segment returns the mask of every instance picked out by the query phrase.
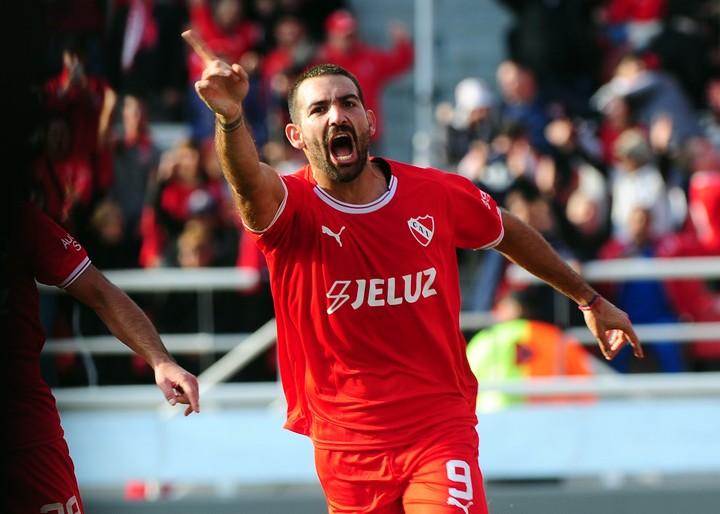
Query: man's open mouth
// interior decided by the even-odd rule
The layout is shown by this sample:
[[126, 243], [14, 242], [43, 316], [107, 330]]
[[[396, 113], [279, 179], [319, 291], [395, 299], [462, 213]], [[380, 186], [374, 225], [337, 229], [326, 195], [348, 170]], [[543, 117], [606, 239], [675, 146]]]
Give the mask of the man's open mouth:
[[338, 165], [344, 165], [353, 163], [357, 158], [357, 153], [354, 141], [351, 134], [346, 132], [340, 132], [329, 137], [329, 154], [334, 163]]

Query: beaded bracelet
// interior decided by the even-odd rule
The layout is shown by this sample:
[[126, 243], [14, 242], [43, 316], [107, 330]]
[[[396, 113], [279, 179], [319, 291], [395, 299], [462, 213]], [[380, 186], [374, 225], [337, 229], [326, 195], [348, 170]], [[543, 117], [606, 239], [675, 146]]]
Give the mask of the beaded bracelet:
[[582, 305], [578, 305], [578, 309], [582, 311], [590, 311], [601, 298], [601, 296], [596, 291], [592, 299], [586, 304]]
[[229, 123], [225, 123], [216, 118], [216, 122], [218, 126], [223, 132], [227, 133], [232, 132], [238, 129], [243, 123], [243, 117], [242, 112], [237, 119]]

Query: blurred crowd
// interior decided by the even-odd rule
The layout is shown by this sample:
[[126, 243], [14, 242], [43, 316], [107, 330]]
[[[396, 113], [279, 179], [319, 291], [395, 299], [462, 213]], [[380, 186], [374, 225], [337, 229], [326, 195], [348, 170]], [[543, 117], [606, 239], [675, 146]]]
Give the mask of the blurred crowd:
[[[282, 172], [291, 173], [306, 163], [304, 155], [288, 145], [283, 130], [289, 119], [286, 95], [296, 75], [314, 63], [332, 61], [353, 71], [363, 84], [367, 106], [380, 113], [382, 87], [411, 68], [414, 55], [408, 29], [398, 22], [388, 26], [388, 47], [373, 46], [361, 40], [356, 16], [342, 0], [75, 0], [46, 3], [39, 40], [47, 55], [47, 68], [35, 85], [37, 109], [43, 120], [25, 180], [31, 199], [84, 244], [95, 265], [102, 270], [131, 268], [237, 266], [256, 268], [261, 282], [251, 291], [216, 292], [210, 326], [198, 326], [198, 301], [195, 294], [157, 294], [142, 303], [161, 333], [251, 332], [273, 317], [264, 260], [257, 248], [243, 233], [219, 165], [213, 142], [215, 118], [194, 92], [194, 83], [200, 78], [204, 64], [179, 35], [186, 29], [194, 29], [219, 59], [242, 64], [251, 79], [251, 93], [244, 103], [245, 117], [252, 130], [262, 159]], [[79, 332], [71, 314], [54, 305], [48, 328], [54, 337]], [[163, 123], [187, 128], [185, 135], [163, 146], [152, 129]], [[257, 365], [257, 378], [276, 378], [271, 356]], [[79, 327], [86, 336], [103, 329], [91, 317]], [[200, 371], [192, 362], [182, 362], [190, 371]], [[373, 142], [378, 145], [382, 135], [378, 129]]]
[[[265, 274], [263, 257], [242, 234], [213, 146], [214, 117], [193, 91], [204, 65], [179, 36], [184, 29], [194, 28], [220, 58], [241, 63], [250, 75], [251, 91], [243, 108], [263, 160], [282, 172], [293, 172], [306, 162], [303, 155], [288, 144], [283, 133], [288, 119], [286, 95], [294, 77], [312, 63], [335, 62], [355, 73], [363, 87], [367, 107], [378, 112], [380, 125], [373, 142], [380, 149], [383, 139], [381, 97], [385, 85], [413, 68], [413, 42], [407, 27], [397, 21], [388, 26], [388, 46], [374, 46], [363, 40], [351, 3], [338, 0], [77, 0], [47, 2], [42, 40], [48, 64], [37, 85], [38, 108], [44, 122], [26, 178], [34, 201], [82, 242], [99, 269], [170, 267], [250, 266]], [[720, 9], [713, 0], [562, 0], [552, 1], [496, 0], [512, 14], [513, 23], [507, 35], [504, 59], [493, 78], [470, 74], [456, 85], [454, 100], [437, 104], [434, 165], [451, 173], [463, 174], [494, 196], [499, 203], [535, 226], [562, 255], [579, 267], [590, 259], [720, 255]], [[682, 319], [700, 321], [720, 320], [720, 305], [711, 282], [699, 281], [638, 281], [609, 285], [603, 291], [640, 324]], [[214, 332], [252, 331], [274, 315], [266, 279], [254, 291], [217, 293]], [[197, 297], [159, 293], [141, 301], [162, 333], [197, 332]], [[670, 341], [658, 345], [658, 365], [662, 370], [720, 369], [720, 344], [683, 345]], [[468, 309], [492, 310], [510, 287], [504, 273], [507, 264], [486, 251]], [[184, 124], [188, 134], [165, 149], [154, 138], [151, 126], [159, 123]], [[275, 377], [272, 356], [267, 355], [245, 379]], [[73, 332], [68, 317], [59, 314], [49, 328], [56, 338]], [[189, 371], [199, 371], [197, 362], [182, 362]], [[102, 329], [87, 321], [85, 334]], [[628, 371], [621, 358], [617, 369]]]
[[[720, 255], [720, 60], [720, 5], [708, 0], [617, 0], [547, 1], [497, 0], [512, 17], [505, 41], [505, 54], [493, 77], [470, 75], [457, 83], [452, 101], [441, 102], [436, 109], [435, 166], [468, 177], [500, 203], [535, 227], [565, 258], [580, 270], [584, 262], [597, 259], [640, 258]], [[720, 320], [720, 302], [714, 281], [635, 280], [597, 286], [638, 324]], [[717, 342], [685, 345], [677, 341], [659, 341], [648, 345], [652, 369], [671, 372], [695, 369], [720, 369], [720, 346]], [[511, 287], [506, 278], [507, 262], [492, 253], [484, 256], [468, 302], [468, 309], [485, 311], [495, 308]], [[629, 353], [611, 362], [618, 371], [629, 371]], [[552, 296], [545, 296], [545, 320], [554, 321]]]

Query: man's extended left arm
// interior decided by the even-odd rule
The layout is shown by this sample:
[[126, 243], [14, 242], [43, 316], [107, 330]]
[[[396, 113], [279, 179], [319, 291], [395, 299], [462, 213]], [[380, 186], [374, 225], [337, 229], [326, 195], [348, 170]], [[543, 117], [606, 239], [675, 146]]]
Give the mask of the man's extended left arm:
[[538, 232], [507, 211], [502, 210], [505, 233], [503, 239], [495, 248], [513, 262], [550, 285], [580, 305], [590, 307], [582, 309], [587, 326], [596, 338], [605, 357], [611, 360], [628, 341], [632, 346], [636, 357], [643, 357], [641, 345], [627, 314], [606, 300], [598, 297], [592, 286], [566, 263]]

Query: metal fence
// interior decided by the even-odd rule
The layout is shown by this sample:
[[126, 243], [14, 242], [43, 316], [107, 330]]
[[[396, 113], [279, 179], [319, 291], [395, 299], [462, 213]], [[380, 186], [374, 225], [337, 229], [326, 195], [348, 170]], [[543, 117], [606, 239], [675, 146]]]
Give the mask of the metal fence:
[[[274, 404], [281, 401], [277, 385], [239, 384], [223, 384], [226, 380], [275, 344], [275, 324], [272, 320], [253, 334], [214, 334], [205, 330], [195, 334], [167, 334], [162, 337], [172, 354], [213, 352], [224, 355], [208, 366], [199, 376], [204, 395], [227, 404]], [[662, 396], [693, 395], [711, 395], [720, 393], [720, 381], [714, 373], [692, 373], [666, 374], [645, 373], [637, 375], [598, 375], [589, 379], [557, 377], [510, 382], [484, 383], [482, 388], [515, 394], [549, 395], [593, 392], [601, 396], [644, 395]], [[168, 269], [107, 271], [110, 280], [128, 293], [142, 293], [164, 291], [196, 291], [199, 296], [199, 311], [213, 308], [210, 297], [213, 291], [250, 289], [256, 285], [258, 277], [252, 270], [240, 268], [214, 268], [190, 270]], [[588, 262], [583, 269], [583, 274], [590, 282], [659, 279], [714, 279], [720, 277], [720, 256], [711, 258], [629, 259]], [[61, 408], [137, 406], [151, 407], [153, 385], [141, 394], [142, 385], [130, 390], [120, 386], [104, 386], [89, 388], [56, 389], [55, 394]], [[676, 323], [657, 325], [637, 325], [636, 330], [643, 343], [671, 339], [682, 342], [697, 342], [720, 339], [720, 322]], [[45, 351], [58, 353], [75, 351], [90, 355], [128, 354], [130, 350], [110, 336], [50, 340]], [[471, 332], [490, 325], [494, 319], [488, 312], [462, 312], [460, 320], [462, 331]], [[589, 345], [596, 344], [590, 332], [584, 327], [570, 327], [566, 330], [581, 343]], [[511, 280], [518, 282], [530, 282], [536, 279], [517, 267], [510, 270]], [[94, 401], [101, 395], [102, 403]]]

